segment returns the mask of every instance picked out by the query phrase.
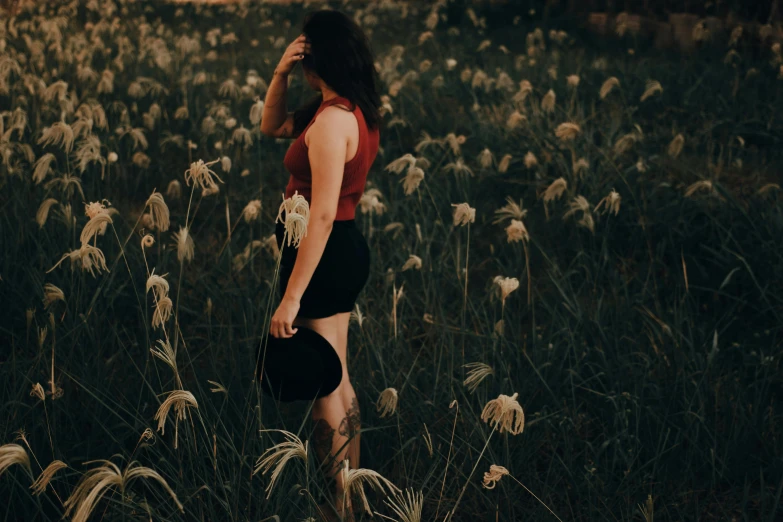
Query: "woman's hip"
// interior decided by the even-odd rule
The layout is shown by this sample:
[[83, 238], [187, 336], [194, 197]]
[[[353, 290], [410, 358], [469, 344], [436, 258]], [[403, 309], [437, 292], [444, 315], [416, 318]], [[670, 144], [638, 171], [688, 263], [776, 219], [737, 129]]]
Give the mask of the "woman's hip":
[[[357, 269], [362, 270], [369, 264], [370, 250], [366, 240], [360, 229], [356, 225], [355, 220], [341, 220], [334, 221], [318, 266], [330, 267], [334, 271], [340, 272], [346, 270]], [[283, 251], [281, 263], [292, 266], [299, 250], [293, 244], [289, 245], [285, 232], [284, 223], [277, 222], [275, 231], [278, 247]]]

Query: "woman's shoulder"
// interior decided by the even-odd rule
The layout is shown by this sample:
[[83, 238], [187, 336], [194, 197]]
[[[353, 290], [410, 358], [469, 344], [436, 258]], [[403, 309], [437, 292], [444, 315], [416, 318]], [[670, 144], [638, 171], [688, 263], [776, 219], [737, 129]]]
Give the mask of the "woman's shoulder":
[[335, 103], [322, 109], [315, 121], [327, 121], [331, 123], [349, 122], [354, 119], [353, 111], [341, 104]]
[[357, 125], [358, 122], [352, 113], [338, 107], [331, 105], [322, 110], [307, 131], [306, 139], [311, 139], [312, 135], [326, 137], [349, 136], [352, 131], [351, 127]]

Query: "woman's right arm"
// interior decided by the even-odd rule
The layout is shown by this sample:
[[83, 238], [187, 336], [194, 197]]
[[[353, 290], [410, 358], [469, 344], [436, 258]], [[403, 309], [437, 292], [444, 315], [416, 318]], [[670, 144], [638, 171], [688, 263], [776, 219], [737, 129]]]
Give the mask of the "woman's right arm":
[[288, 82], [288, 76], [298, 61], [302, 59], [305, 53], [309, 52], [309, 43], [306, 43], [305, 35], [301, 35], [288, 46], [275, 70], [266, 94], [260, 127], [261, 132], [267, 136], [289, 138], [293, 138], [294, 124], [293, 114], [287, 111], [286, 97]]
[[268, 136], [274, 137], [289, 138], [293, 137], [293, 113], [287, 113], [286, 94], [288, 79], [288, 75], [281, 73], [276, 69], [266, 94], [260, 127], [261, 132]]

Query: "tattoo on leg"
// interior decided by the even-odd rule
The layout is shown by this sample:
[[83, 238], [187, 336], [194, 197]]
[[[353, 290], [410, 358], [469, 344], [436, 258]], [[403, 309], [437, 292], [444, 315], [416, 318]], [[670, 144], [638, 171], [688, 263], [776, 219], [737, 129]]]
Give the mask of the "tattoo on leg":
[[332, 458], [331, 452], [332, 448], [332, 442], [335, 431], [324, 418], [319, 418], [315, 420], [315, 425], [312, 438], [314, 447], [323, 460], [331, 460]]
[[355, 395], [352, 399], [351, 407], [347, 413], [351, 419], [352, 429], [354, 434], [359, 431], [360, 427], [360, 410], [357, 397]]
[[350, 438], [353, 437], [360, 428], [360, 412], [357, 397], [352, 397], [351, 406], [346, 412], [346, 416], [342, 421], [339, 427], [339, 433], [342, 435]]

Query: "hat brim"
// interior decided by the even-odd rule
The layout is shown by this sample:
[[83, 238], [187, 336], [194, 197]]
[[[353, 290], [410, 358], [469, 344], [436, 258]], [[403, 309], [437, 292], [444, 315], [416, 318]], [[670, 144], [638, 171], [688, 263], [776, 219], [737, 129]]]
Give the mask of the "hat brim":
[[261, 341], [257, 361], [256, 375], [261, 381], [262, 391], [280, 401], [287, 402], [299, 400], [313, 400], [330, 394], [337, 388], [342, 380], [342, 364], [337, 353], [329, 341], [312, 329], [297, 325], [297, 332], [288, 338], [278, 338], [267, 333]]

